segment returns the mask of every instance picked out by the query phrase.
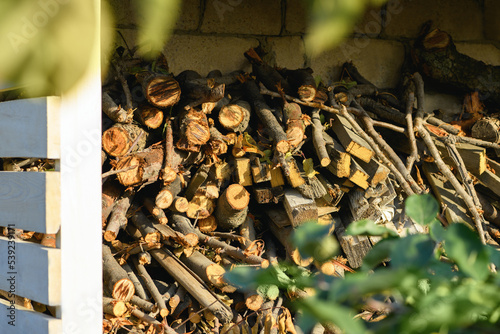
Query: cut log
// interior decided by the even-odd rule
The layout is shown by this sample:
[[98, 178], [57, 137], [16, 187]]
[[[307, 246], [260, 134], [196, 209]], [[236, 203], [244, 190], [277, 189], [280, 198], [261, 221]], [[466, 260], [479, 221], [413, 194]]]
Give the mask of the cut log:
[[311, 68], [301, 68], [303, 69], [290, 70], [284, 69], [279, 71], [288, 83], [290, 85], [290, 89], [293, 94], [298, 96], [302, 101], [309, 102], [313, 101], [317, 93], [315, 80], [312, 75], [313, 71]]
[[198, 152], [201, 146], [207, 143], [210, 138], [210, 129], [206, 115], [202, 112], [194, 109], [188, 109], [179, 116], [179, 135], [180, 137], [175, 146], [179, 149], [194, 152]]
[[364, 170], [357, 162], [356, 160], [352, 159], [351, 158], [350, 170], [350, 174], [348, 178], [349, 180], [358, 186], [364, 189], [366, 189], [370, 186], [368, 182], [369, 176]]
[[486, 117], [476, 122], [472, 128], [471, 133], [472, 137], [487, 141], [489, 142], [498, 143], [500, 142], [500, 121], [498, 118], [494, 118]]
[[198, 220], [198, 226], [199, 230], [203, 233], [208, 233], [212, 232], [216, 230], [218, 225], [217, 224], [216, 218], [212, 215], [206, 218]]
[[362, 160], [358, 160], [356, 161], [359, 165], [365, 172], [368, 176], [367, 182], [368, 180], [369, 185], [373, 187], [382, 182], [386, 180], [390, 172], [389, 168], [382, 164], [374, 156], [368, 164]]
[[136, 211], [131, 218], [131, 220], [147, 243], [156, 243], [161, 241], [160, 233], [154, 228], [153, 224], [145, 214], [140, 211]]
[[247, 214], [250, 195], [246, 189], [241, 184], [232, 184], [227, 188], [219, 198], [215, 214], [218, 222], [218, 226], [224, 229], [231, 230], [243, 224]]
[[207, 179], [209, 175], [210, 166], [206, 165], [203, 165], [199, 167], [197, 171], [191, 179], [191, 180], [185, 192], [185, 196], [189, 202], [192, 199], [199, 188]]
[[260, 187], [254, 187], [253, 190], [253, 197], [252, 197], [257, 203], [262, 204], [272, 203], [276, 200], [275, 199], [273, 192], [274, 191], [270, 188]]
[[161, 209], [166, 209], [171, 206], [176, 196], [180, 193], [181, 189], [181, 181], [178, 175], [175, 180], [162, 188], [156, 197], [155, 202], [156, 206]]
[[105, 245], [102, 245], [103, 259], [103, 279], [104, 283], [108, 289], [111, 293], [111, 296], [115, 299], [125, 301], [129, 301], [135, 292], [135, 288], [133, 282], [129, 279], [126, 271], [121, 267], [113, 256], [109, 247]]
[[161, 126], [163, 122], [164, 116], [163, 112], [159, 109], [146, 103], [139, 105], [135, 112], [137, 121], [147, 128], [152, 129], [156, 129]]
[[312, 137], [313, 141], [313, 144], [321, 166], [324, 167], [328, 166], [331, 162], [331, 160], [328, 151], [327, 151], [325, 138], [323, 137], [325, 133], [323, 129], [323, 125], [321, 124], [320, 117], [320, 109], [313, 109], [311, 119], [313, 127], [313, 133]]
[[277, 70], [264, 62], [256, 51], [256, 50], [252, 48], [243, 54], [249, 61], [252, 65], [252, 72], [263, 85], [268, 89], [272, 91], [278, 92], [278, 89], [282, 89], [288, 94], [292, 93], [289, 86], [287, 82]]
[[203, 280], [208, 284], [210, 284], [220, 289], [224, 292], [234, 292], [236, 289], [232, 287], [225, 281], [223, 276], [226, 272], [224, 268], [218, 264], [214, 263], [205, 256], [197, 251], [195, 251], [188, 257], [184, 255], [180, 257], [180, 260], [190, 269], [195, 273]]
[[114, 207], [112, 212], [104, 234], [104, 239], [109, 242], [115, 240], [120, 230], [125, 228], [128, 220], [126, 214], [130, 206], [134, 196], [134, 192], [128, 191], [117, 201]]
[[102, 189], [102, 221], [103, 225], [112, 211], [116, 201], [121, 195], [121, 189], [119, 189], [116, 183], [108, 180], [103, 184]]
[[314, 200], [304, 197], [301, 193], [294, 189], [286, 189], [284, 195], [284, 206], [291, 223], [294, 228], [302, 224], [307, 221], [316, 221], [318, 218], [318, 209]]
[[130, 303], [133, 305], [137, 306], [141, 309], [149, 313], [153, 313], [157, 311], [157, 306], [154, 304], [135, 295], [131, 298]]
[[126, 124], [116, 123], [116, 124], [104, 132], [102, 138], [102, 146], [106, 153], [114, 157], [119, 157], [129, 153], [134, 153], [142, 150], [146, 147], [146, 143], [148, 135], [143, 129], [136, 125], [132, 124]]
[[235, 132], [244, 132], [247, 128], [250, 120], [251, 108], [250, 104], [248, 102], [241, 100], [236, 102], [222, 107], [219, 113], [219, 121], [222, 126], [227, 130]]
[[163, 157], [164, 155], [162, 147], [151, 147], [138, 153], [121, 158], [118, 161], [115, 168], [117, 170], [123, 170], [123, 172], [118, 173], [117, 177], [120, 183], [126, 187], [148, 182], [155, 182], [158, 178], [163, 162]]
[[[121, 266], [126, 272], [128, 276], [128, 277], [132, 282], [134, 286], [135, 290], [135, 294], [142, 299], [146, 300], [149, 299], [143, 286], [140, 280], [137, 276], [135, 272], [133, 270], [128, 264], [129, 263], [125, 263]], [[140, 238], [140, 234], [139, 232], [139, 236]]]
[[271, 173], [269, 164], [265, 162], [261, 163], [259, 158], [255, 157], [252, 161], [251, 171], [252, 173], [253, 179], [255, 183], [260, 183], [264, 182], [272, 180], [271, 179]]
[[107, 297], [103, 297], [103, 313], [111, 315], [115, 317], [122, 317], [128, 310], [127, 306], [126, 305], [122, 300], [118, 300], [111, 298]]
[[215, 203], [213, 199], [209, 198], [202, 192], [197, 192], [189, 203], [187, 209], [186, 214], [189, 218], [196, 219], [201, 219], [209, 217], [213, 212], [215, 208]]
[[285, 181], [281, 168], [273, 167], [275, 168], [271, 168], [270, 172], [271, 176], [271, 187], [274, 188], [279, 187], [285, 185]]
[[306, 182], [302, 176], [299, 168], [297, 165], [296, 161], [292, 158], [288, 161], [289, 172], [290, 171], [289, 175], [286, 176], [288, 182], [293, 188], [297, 188], [305, 184]]
[[180, 73], [176, 78], [179, 82], [183, 93], [183, 99], [186, 99], [188, 103], [186, 108], [192, 108], [208, 102], [216, 102], [224, 97], [225, 89], [225, 83], [217, 83], [215, 79], [211, 78], [202, 79], [200, 75], [194, 71], [190, 70], [187, 70]]
[[169, 210], [174, 211], [172, 212], [182, 213], [187, 211], [188, 209], [189, 204], [188, 200], [184, 197], [176, 196], [178, 197], [175, 197], [172, 203], [169, 208]]
[[368, 163], [374, 155], [374, 151], [373, 151], [368, 143], [356, 133], [352, 126], [347, 119], [340, 115], [332, 115], [333, 120], [332, 128], [343, 147], [345, 148], [346, 152]]
[[149, 103], [156, 107], [164, 109], [170, 107], [174, 105], [180, 100], [181, 92], [180, 85], [173, 77], [165, 75], [155, 75], [153, 74], [148, 77], [142, 81], [143, 94], [147, 99]]
[[150, 198], [145, 198], [144, 201], [144, 205], [146, 208], [151, 214], [155, 219], [157, 221], [161, 224], [165, 225], [168, 223], [168, 219], [165, 214], [165, 213], [162, 209], [155, 205], [154, 201]]

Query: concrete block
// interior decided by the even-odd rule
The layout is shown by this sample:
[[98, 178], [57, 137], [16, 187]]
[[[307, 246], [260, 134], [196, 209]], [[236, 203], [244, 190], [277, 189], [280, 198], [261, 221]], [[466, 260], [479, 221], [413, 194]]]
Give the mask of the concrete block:
[[183, 71], [188, 69], [198, 71], [203, 77], [211, 70], [218, 69], [224, 73], [228, 73], [235, 70], [241, 70], [250, 71], [251, 67], [243, 54], [246, 50], [259, 44], [255, 38], [241, 38], [231, 37], [209, 36], [185, 35], [175, 34], [168, 42], [164, 50], [171, 72], [176, 75]]
[[496, 0], [485, 0], [484, 7], [484, 30], [486, 39], [500, 41], [500, 25], [499, 21], [500, 13], [500, 1]]
[[339, 80], [340, 76], [340, 69], [343, 63], [347, 61], [352, 61], [358, 68], [361, 74], [377, 86], [381, 88], [391, 88], [396, 86], [400, 77], [400, 69], [404, 60], [404, 47], [400, 42], [375, 39], [366, 37], [349, 39], [336, 48], [311, 59], [309, 61], [311, 68], [315, 71], [314, 76], [320, 75], [323, 80], [335, 82]]
[[201, 31], [205, 33], [225, 33], [242, 34], [265, 35], [278, 35], [281, 30], [281, 6], [280, 1], [255, 0], [251, 1], [237, 0], [207, 0], [202, 24]]
[[285, 28], [286, 32], [291, 33], [298, 33], [302, 34], [306, 33], [308, 16], [306, 6], [303, 0], [286, 0], [286, 7]]
[[284, 37], [268, 38], [268, 42], [271, 49], [275, 54], [276, 65], [280, 67], [285, 67], [289, 69], [293, 69], [300, 68], [304, 67], [305, 61], [305, 50], [303, 41], [300, 36], [290, 36], [288, 37]]
[[138, 11], [131, 0], [108, 0], [107, 2], [114, 18], [116, 24], [120, 27], [132, 27], [137, 25], [137, 19], [139, 15]]
[[456, 45], [458, 52], [465, 54], [475, 59], [480, 60], [484, 62], [489, 65], [500, 66], [500, 49], [491, 44], [469, 43], [461, 42], [457, 42]]
[[201, 10], [201, 0], [183, 0], [179, 16], [174, 29], [185, 30], [193, 30], [197, 29], [200, 20]]
[[387, 37], [399, 37], [416, 38], [423, 24], [429, 20], [433, 20], [433, 27], [438, 28], [449, 33], [453, 39], [459, 41], [483, 39], [483, 32], [482, 11], [479, 2], [475, 0], [460, 0], [456, 1], [442, 0], [390, 0], [387, 5], [386, 26], [384, 32]]
[[462, 107], [463, 97], [455, 94], [446, 94], [428, 90], [426, 90], [425, 95], [425, 101], [424, 108], [426, 112], [430, 113], [434, 111], [439, 110], [437, 114], [439, 118], [446, 122], [452, 121], [456, 115], [461, 113]]
[[366, 35], [370, 37], [378, 37], [382, 31], [383, 24], [381, 12], [381, 8], [369, 8], [358, 21], [354, 27], [353, 32], [356, 34], [361, 34]]

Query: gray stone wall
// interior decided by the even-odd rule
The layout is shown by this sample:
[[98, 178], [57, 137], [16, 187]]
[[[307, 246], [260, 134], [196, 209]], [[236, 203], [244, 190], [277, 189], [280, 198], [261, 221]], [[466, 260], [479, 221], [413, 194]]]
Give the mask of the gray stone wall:
[[[171, 71], [176, 74], [185, 69], [193, 69], [204, 75], [215, 68], [227, 72], [237, 69], [251, 70], [242, 54], [249, 48], [261, 44], [274, 57], [270, 60], [281, 67], [294, 68], [309, 66], [326, 82], [338, 80], [340, 64], [351, 59], [369, 80], [382, 87], [393, 87], [397, 84], [404, 55], [404, 45], [409, 45], [418, 34], [420, 28], [425, 21], [432, 20], [437, 27], [451, 34], [459, 51], [491, 64], [500, 65], [500, 0], [391, 0], [384, 7], [369, 9], [343, 44], [318, 56], [311, 57], [304, 45], [304, 35], [307, 30], [307, 14], [302, 0], [185, 0], [173, 36], [166, 44], [164, 52], [168, 59]], [[135, 11], [132, 4], [139, 0], [110, 0], [115, 12], [118, 26], [129, 43], [133, 45], [136, 26]]]

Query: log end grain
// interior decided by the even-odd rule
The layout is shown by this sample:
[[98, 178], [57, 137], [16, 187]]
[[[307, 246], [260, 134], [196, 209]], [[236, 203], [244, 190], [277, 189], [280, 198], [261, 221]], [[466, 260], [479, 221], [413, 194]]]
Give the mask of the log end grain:
[[116, 170], [120, 170], [135, 166], [135, 167], [129, 170], [124, 171], [117, 174], [117, 177], [120, 183], [125, 186], [129, 186], [141, 183], [143, 180], [143, 169], [141, 166], [144, 161], [138, 157], [134, 156], [129, 156], [119, 160], [116, 166]]
[[112, 297], [115, 299], [125, 301], [129, 301], [135, 293], [135, 288], [133, 283], [130, 279], [126, 278], [124, 278], [119, 280], [114, 284], [112, 293]]
[[298, 92], [297, 92], [299, 97], [302, 101], [309, 102], [313, 101], [316, 95], [317, 91], [315, 87], [311, 85], [303, 85], [298, 88]]
[[250, 198], [250, 194], [242, 185], [238, 184], [231, 184], [226, 190], [224, 195], [225, 195], [227, 201], [233, 210], [237, 210], [238, 211], [242, 210], [248, 206]]
[[151, 104], [159, 108], [167, 108], [177, 103], [180, 99], [181, 94], [181, 90], [178, 82], [174, 78], [167, 76], [156, 76], [148, 80], [146, 85], [145, 92], [144, 91], [146, 97]]

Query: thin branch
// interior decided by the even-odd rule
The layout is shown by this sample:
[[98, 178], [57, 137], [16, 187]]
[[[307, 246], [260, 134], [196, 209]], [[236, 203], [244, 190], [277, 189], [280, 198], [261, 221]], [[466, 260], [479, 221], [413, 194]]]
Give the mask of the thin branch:
[[407, 160], [406, 167], [408, 172], [410, 173], [413, 167], [414, 162], [418, 160], [418, 152], [417, 145], [415, 137], [414, 130], [412, 115], [414, 102], [414, 92], [409, 92], [408, 99], [406, 103], [406, 112], [407, 132], [408, 138], [410, 142], [411, 149], [411, 153]]

